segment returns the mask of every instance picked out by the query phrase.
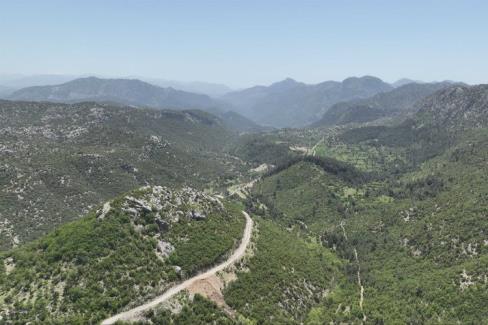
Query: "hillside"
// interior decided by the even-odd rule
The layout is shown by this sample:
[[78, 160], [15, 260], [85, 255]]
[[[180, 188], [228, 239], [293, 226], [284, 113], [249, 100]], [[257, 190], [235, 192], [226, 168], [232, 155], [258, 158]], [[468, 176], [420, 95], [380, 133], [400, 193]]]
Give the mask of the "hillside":
[[142, 188], [110, 201], [80, 220], [64, 225], [47, 235], [22, 247], [0, 255], [0, 321], [22, 323], [35, 320], [42, 323], [94, 323], [126, 307], [146, 299], [224, 258], [232, 250], [242, 235], [244, 220], [240, 211], [231, 205], [225, 204], [216, 198], [189, 188], [178, 190], [155, 186]]
[[345, 184], [313, 165], [305, 163], [294, 165], [265, 179], [254, 188], [256, 207], [264, 203], [278, 221], [290, 228], [299, 229], [303, 236], [318, 236], [323, 244], [348, 261], [345, 271], [351, 285], [340, 294], [333, 295], [325, 305], [317, 310], [317, 318], [323, 322], [333, 321], [358, 322], [364, 318], [373, 323], [427, 323], [431, 322], [452, 323], [482, 323], [488, 312], [483, 302], [486, 298], [486, 271], [488, 264], [486, 245], [486, 207], [488, 203], [486, 169], [488, 135], [485, 131], [468, 136], [445, 153], [427, 162], [418, 170], [383, 180], [378, 180], [357, 185]]
[[487, 127], [488, 123], [488, 85], [479, 85], [477, 86], [457, 86], [446, 89], [427, 98], [418, 104], [418, 120], [426, 124], [438, 127], [453, 129], [461, 127]]
[[202, 188], [218, 187], [226, 179], [240, 173], [241, 163], [225, 154], [223, 150], [236, 136], [227, 130], [219, 119], [210, 114], [199, 111], [170, 111], [127, 108], [93, 103], [63, 104], [1, 101], [0, 106], [0, 135], [2, 139], [0, 146], [0, 219], [1, 247], [5, 248], [32, 239], [62, 223], [76, 218], [104, 200], [134, 188], [149, 184], [190, 185]]
[[449, 83], [426, 83], [422, 84], [414, 83], [410, 83], [398, 87], [390, 91], [374, 95], [373, 97], [347, 102], [339, 103], [331, 107], [323, 116], [320, 121], [313, 124], [314, 127], [337, 125], [352, 123], [361, 123], [373, 121], [382, 118], [404, 115], [415, 111], [415, 104], [424, 98], [442, 89], [453, 85]]
[[349, 100], [370, 97], [378, 93], [391, 90], [392, 86], [374, 77], [365, 76], [360, 78], [355, 77], [346, 79], [342, 82], [328, 81], [313, 85], [309, 85], [288, 79], [273, 84], [269, 86], [259, 86], [226, 94], [221, 99], [233, 105], [233, 110], [251, 119], [259, 124], [277, 127], [299, 127], [315, 122], [329, 108], [336, 103]]
[[351, 178], [361, 182], [351, 182], [332, 173], [314, 160], [306, 159], [279, 167], [262, 179], [253, 189], [252, 209], [257, 214], [267, 211], [273, 215], [273, 220], [308, 237], [319, 237], [321, 243], [346, 260], [345, 275], [349, 281], [322, 306], [314, 311], [315, 323], [339, 322], [404, 323], [484, 323], [488, 314], [488, 310], [483, 302], [488, 298], [486, 284], [488, 256], [486, 233], [487, 181], [488, 137], [486, 119], [488, 115], [487, 90], [485, 86], [464, 87], [460, 86], [439, 91], [419, 103], [419, 111], [412, 119], [400, 125], [326, 130], [328, 134], [312, 152], [316, 157], [334, 157], [364, 171], [364, 175]]

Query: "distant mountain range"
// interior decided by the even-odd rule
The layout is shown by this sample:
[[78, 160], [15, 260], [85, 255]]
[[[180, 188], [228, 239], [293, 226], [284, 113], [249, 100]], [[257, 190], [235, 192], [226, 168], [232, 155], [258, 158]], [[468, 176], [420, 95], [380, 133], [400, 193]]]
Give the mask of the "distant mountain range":
[[325, 126], [338, 125], [350, 123], [362, 123], [372, 121], [380, 118], [393, 116], [414, 110], [416, 102], [434, 93], [439, 90], [453, 85], [448, 82], [442, 82], [440, 83], [408, 83], [404, 85], [387, 92], [377, 94], [369, 98], [338, 103], [333, 106], [323, 115], [322, 119], [312, 125], [317, 126]]
[[298, 82], [292, 79], [286, 79], [268, 86], [258, 86], [226, 94], [221, 99], [232, 104], [234, 110], [260, 124], [276, 127], [300, 127], [316, 121], [333, 105], [339, 102], [370, 97], [378, 93], [385, 92], [394, 88], [377, 77], [365, 76], [360, 78], [354, 77], [348, 78], [341, 82], [333, 81], [328, 81], [313, 85]]
[[[134, 79], [104, 79], [96, 77], [85, 77], [59, 84], [28, 87], [13, 91], [11, 86], [0, 87], [0, 97], [12, 100], [43, 101], [69, 103], [89, 101], [150, 108], [182, 110], [187, 109], [200, 109], [211, 113], [221, 118], [226, 125], [238, 131], [258, 131], [263, 130], [260, 125], [277, 128], [313, 126], [325, 126], [340, 124], [368, 122], [385, 117], [390, 117], [413, 108], [414, 103], [438, 90], [453, 84], [449, 81], [437, 83], [425, 83], [407, 79], [401, 79], [391, 85], [375, 77], [365, 76], [348, 78], [341, 82], [327, 81], [312, 85], [299, 82], [289, 78], [267, 86], [257, 86], [242, 90], [230, 92], [218, 97], [230, 89], [223, 85], [200, 83], [181, 83], [159, 79], [146, 79], [156, 84]], [[50, 80], [56, 81], [70, 76], [48, 76], [29, 79], [31, 83]], [[204, 88], [206, 93], [213, 93], [218, 99], [202, 94]], [[194, 92], [179, 90], [168, 85], [193, 90]], [[20, 85], [18, 78], [16, 83], [11, 81], [9, 85]]]
[[[24, 88], [36, 86], [55, 85], [65, 83], [76, 79], [89, 77], [91, 75], [63, 75], [51, 74], [25, 75], [16, 74], [12, 75], [0, 75], [0, 96], [2, 96], [1, 88], [3, 87], [7, 88], [12, 92]], [[148, 78], [140, 76], [136, 76], [134, 77], [124, 77], [119, 79], [137, 79], [165, 88], [170, 87], [179, 90], [212, 96], [213, 97], [218, 97], [233, 90], [225, 85], [213, 83], [196, 81], [189, 81], [189, 82], [170, 80], [158, 78]], [[107, 78], [101, 76], [95, 75], [100, 78]]]
[[422, 81], [418, 80], [414, 80], [406, 78], [402, 78], [392, 83], [391, 85], [396, 88], [399, 87], [409, 84], [416, 83], [425, 83]]
[[141, 77], [139, 79], [161, 87], [170, 87], [176, 89], [194, 93], [203, 94], [213, 97], [219, 97], [223, 95], [232, 91], [232, 89], [227, 86], [222, 84], [203, 82], [196, 81], [190, 82], [185, 82], [170, 80], [151, 78], [145, 78]]
[[[225, 123], [229, 118], [229, 123], [238, 131], [258, 130], [259, 126], [253, 122], [241, 116], [237, 117], [237, 113], [226, 114], [227, 109], [225, 104], [206, 95], [187, 92], [170, 88], [163, 88], [135, 79], [103, 79], [95, 77], [79, 78], [56, 86], [37, 86], [25, 88], [16, 91], [6, 98], [10, 100], [41, 101], [50, 102], [73, 103], [92, 101], [102, 103], [108, 103], [150, 108], [182, 110], [189, 109], [200, 109], [211, 113], [221, 118]], [[240, 123], [235, 123], [235, 119], [239, 119]]]
[[[488, 202], [488, 85], [470, 86], [447, 83], [409, 83], [367, 95], [370, 80], [352, 80], [353, 85], [321, 84], [322, 94], [312, 86], [290, 80], [250, 91], [263, 96], [290, 97], [281, 104], [295, 103], [302, 115], [301, 92], [308, 91], [324, 102], [349, 94], [354, 98], [331, 105], [323, 123], [342, 124], [400, 115], [402, 119], [330, 128], [285, 129], [242, 136], [228, 130], [244, 126], [250, 121], [236, 112], [215, 107], [199, 110], [141, 108], [98, 103], [111, 100], [156, 104], [187, 101], [202, 95], [182, 96], [173, 89], [167, 89], [132, 80], [92, 82], [98, 87], [53, 86], [47, 94], [68, 101], [89, 95], [99, 101], [69, 104], [46, 102], [0, 101], [0, 323], [13, 324], [36, 323], [74, 324], [93, 323], [144, 304], [151, 307], [156, 295], [176, 292], [187, 278], [197, 275], [199, 280], [170, 300], [139, 315], [141, 324], [237, 324], [244, 322], [256, 324], [360, 324], [486, 324], [488, 252], [486, 207]], [[251, 253], [220, 275], [204, 278], [201, 274], [230, 254], [238, 241], [245, 242], [243, 208], [253, 217]], [[265, 98], [248, 97], [248, 104]], [[141, 90], [147, 99], [133, 95]], [[274, 109], [277, 119], [282, 111]], [[181, 311], [173, 314], [174, 305]]]
[[169, 88], [163, 88], [135, 79], [103, 79], [95, 77], [87, 77], [78, 79], [54, 86], [37, 86], [25, 88], [16, 91], [9, 96], [9, 100], [20, 100], [43, 101], [73, 103], [85, 101], [112, 102], [138, 106], [145, 106], [159, 108], [182, 109], [206, 109], [220, 105], [214, 101], [209, 96], [186, 92]]

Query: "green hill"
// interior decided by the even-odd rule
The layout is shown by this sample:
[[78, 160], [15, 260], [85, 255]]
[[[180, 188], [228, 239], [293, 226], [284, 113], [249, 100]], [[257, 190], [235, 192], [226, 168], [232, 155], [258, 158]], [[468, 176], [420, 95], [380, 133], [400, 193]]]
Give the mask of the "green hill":
[[30, 321], [41, 323], [72, 324], [93, 323], [139, 301], [147, 299], [183, 278], [190, 276], [222, 259], [237, 243], [242, 235], [244, 223], [240, 210], [231, 205], [225, 205], [217, 199], [189, 188], [174, 191], [163, 187], [146, 187], [114, 199], [82, 219], [63, 225], [40, 239], [0, 255], [0, 314], [2, 321], [9, 323], [24, 323]]

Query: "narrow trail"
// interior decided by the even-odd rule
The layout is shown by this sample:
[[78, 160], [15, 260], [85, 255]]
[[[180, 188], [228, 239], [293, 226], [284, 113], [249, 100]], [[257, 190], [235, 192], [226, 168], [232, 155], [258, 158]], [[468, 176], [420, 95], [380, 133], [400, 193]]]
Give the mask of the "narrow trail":
[[[357, 270], [357, 282], [360, 289], [359, 298], [359, 306], [361, 311], [363, 315], [363, 322], [367, 321], [367, 317], [364, 313], [363, 309], [364, 299], [364, 286], [362, 285], [361, 276], [361, 271], [357, 250], [354, 246], [353, 248], [354, 256], [358, 269]], [[342, 220], [339, 226], [341, 227], [345, 240], [348, 241], [348, 238], [344, 226], [345, 224]]]
[[249, 215], [244, 211], [242, 211], [246, 220], [246, 224], [241, 242], [239, 246], [227, 260], [220, 264], [215, 266], [203, 273], [186, 280], [185, 281], [170, 288], [163, 294], [144, 304], [124, 312], [120, 313], [102, 321], [101, 325], [106, 325], [113, 324], [118, 321], [125, 321], [134, 320], [144, 312], [153, 308], [172, 297], [181, 291], [185, 290], [195, 282], [210, 277], [232, 265], [243, 257], [250, 242], [253, 228], [253, 222]]
[[[360, 272], [361, 272], [360, 267], [358, 256], [356, 248], [354, 248], [354, 250], [355, 260], [358, 266], [357, 277], [358, 281], [358, 285], [360, 288], [360, 297], [359, 304], [361, 311], [363, 311], [364, 293], [364, 288], [361, 281], [361, 277]], [[363, 312], [363, 320], [366, 317]]]

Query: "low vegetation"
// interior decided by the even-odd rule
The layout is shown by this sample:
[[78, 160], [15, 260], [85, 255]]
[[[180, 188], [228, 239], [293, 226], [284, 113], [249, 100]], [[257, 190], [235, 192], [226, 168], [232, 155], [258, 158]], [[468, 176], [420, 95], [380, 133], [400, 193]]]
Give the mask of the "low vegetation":
[[258, 220], [256, 246], [256, 251], [242, 271], [238, 273], [237, 281], [231, 283], [225, 291], [225, 300], [229, 305], [247, 318], [261, 324], [293, 324], [305, 319], [310, 310], [332, 291], [341, 280], [340, 271], [342, 265], [340, 260], [311, 238], [307, 240], [298, 238], [294, 232], [277, 225], [266, 218]]
[[[103, 208], [79, 220], [66, 224], [38, 240], [1, 255], [0, 290], [0, 314], [4, 320], [19, 323], [35, 320], [44, 323], [70, 324], [95, 322], [126, 307], [162, 291], [176, 281], [215, 263], [232, 249], [242, 234], [244, 223], [241, 213], [231, 206], [227, 209], [210, 196], [188, 189], [174, 192], [160, 188], [147, 188], [119, 198], [109, 203], [110, 209]], [[201, 220], [192, 218], [193, 211], [198, 211], [206, 217]], [[170, 248], [164, 254], [159, 248], [161, 243]]]

